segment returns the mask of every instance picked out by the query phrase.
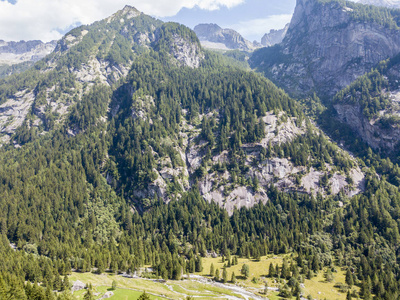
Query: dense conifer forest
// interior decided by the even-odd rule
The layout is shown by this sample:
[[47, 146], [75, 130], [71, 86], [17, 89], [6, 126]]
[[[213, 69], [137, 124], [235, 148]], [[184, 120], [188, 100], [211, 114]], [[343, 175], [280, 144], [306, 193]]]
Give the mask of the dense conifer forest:
[[[258, 143], [265, 135], [265, 124], [261, 121], [267, 112], [283, 113], [286, 118], [294, 118], [299, 125], [305, 123], [305, 133], [287, 143], [272, 145], [261, 150], [263, 157], [286, 157], [295, 165], [323, 169], [327, 163], [346, 175], [356, 162], [345, 155], [320, 131], [316, 130], [303, 112], [300, 105], [262, 76], [231, 65], [230, 57], [206, 52], [199, 68], [181, 67], [171, 57], [171, 41], [178, 36], [193, 43], [199, 43], [194, 33], [185, 27], [174, 24], [157, 24], [161, 38], [149, 49], [137, 48], [132, 55], [123, 39], [113, 43], [114, 49], [97, 54], [117, 63], [133, 61], [128, 76], [108, 86], [99, 83], [92, 86], [71, 109], [62, 123], [49, 111], [41, 128], [33, 126], [29, 117], [15, 133], [11, 142], [0, 149], [0, 299], [72, 299], [68, 277], [71, 272], [116, 273], [132, 273], [145, 265], [151, 265], [154, 271], [148, 277], [179, 280], [185, 274], [201, 271], [203, 258], [214, 252], [224, 257], [230, 266], [239, 257], [259, 258], [267, 254], [291, 254], [295, 262], [268, 270], [269, 276], [283, 278], [291, 285], [280, 294], [287, 298], [300, 296], [299, 284], [305, 278], [311, 278], [323, 268], [341, 267], [346, 270], [346, 290], [354, 284], [361, 288], [359, 297], [366, 299], [400, 299], [400, 233], [400, 194], [398, 188], [398, 166], [371, 153], [365, 160], [366, 186], [364, 193], [349, 198], [342, 192], [336, 195], [311, 194], [280, 190], [272, 184], [265, 187], [269, 201], [247, 208], [236, 209], [231, 215], [215, 203], [203, 200], [196, 183], [210, 170], [211, 157], [227, 150], [232, 163], [216, 166], [238, 175], [245, 174], [243, 143]], [[206, 145], [207, 154], [201, 165], [190, 177], [191, 187], [184, 191], [174, 178], [170, 181], [168, 204], [156, 195], [149, 200], [136, 197], [134, 191], [144, 188], [156, 179], [157, 158], [168, 156], [174, 168], [183, 165], [182, 159], [174, 146], [181, 143], [180, 134], [183, 124], [189, 124], [199, 130]], [[35, 86], [36, 100], [39, 106], [47, 84], [58, 79], [60, 92], [73, 93], [75, 79], [67, 69], [79, 68], [93, 44], [106, 43], [98, 30], [103, 23], [95, 23], [87, 41], [63, 57], [52, 72], [43, 74], [44, 62], [40, 62], [27, 72], [4, 79], [0, 84], [0, 99], [4, 101], [22, 86]], [[150, 28], [153, 19], [141, 16], [135, 26], [144, 30]], [[374, 107], [386, 104], [384, 98], [379, 98], [374, 104], [366, 105], [370, 113], [375, 113]], [[132, 112], [145, 101], [145, 116], [137, 117]], [[384, 84], [378, 75], [372, 73], [368, 76], [377, 79], [366, 84]], [[242, 276], [249, 274], [244, 266]], [[174, 143], [164, 143], [168, 137]], [[255, 190], [258, 183], [251, 182]], [[118, 106], [115, 114], [112, 108]]]

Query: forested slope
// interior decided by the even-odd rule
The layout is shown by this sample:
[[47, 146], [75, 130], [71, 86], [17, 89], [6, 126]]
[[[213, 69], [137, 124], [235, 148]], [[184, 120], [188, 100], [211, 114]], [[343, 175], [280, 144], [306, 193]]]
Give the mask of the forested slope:
[[[294, 284], [324, 267], [336, 265], [348, 269], [355, 283], [363, 288], [361, 296], [367, 299], [372, 292], [381, 299], [397, 299], [399, 283], [398, 250], [399, 238], [399, 189], [377, 175], [373, 168], [361, 170], [362, 164], [337, 146], [304, 115], [299, 105], [265, 78], [233, 66], [229, 58], [203, 51], [193, 31], [181, 25], [156, 21], [128, 7], [113, 17], [90, 26], [73, 30], [60, 43], [56, 52], [25, 73], [5, 79], [0, 87], [1, 101], [24, 101], [14, 96], [22, 91], [32, 99], [26, 114], [9, 134], [0, 151], [0, 224], [1, 234], [0, 255], [0, 298], [31, 299], [69, 299], [68, 274], [72, 271], [102, 273], [106, 271], [131, 273], [145, 265], [154, 266], [152, 277], [176, 279], [202, 268], [202, 258], [213, 251], [228, 258], [235, 255], [257, 258], [267, 253], [292, 253], [298, 263], [283, 275]], [[107, 27], [110, 33], [114, 25], [119, 29], [110, 35], [100, 33]], [[124, 24], [131, 24], [124, 38]]]

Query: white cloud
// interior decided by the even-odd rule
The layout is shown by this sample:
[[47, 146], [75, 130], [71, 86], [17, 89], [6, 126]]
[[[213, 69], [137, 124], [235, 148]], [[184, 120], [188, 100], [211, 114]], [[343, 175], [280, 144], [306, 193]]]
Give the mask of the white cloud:
[[155, 0], [147, 0], [142, 1], [136, 1], [137, 3], [135, 7], [144, 12], [153, 15], [161, 17], [174, 16], [182, 7], [191, 8], [197, 6], [202, 9], [207, 10], [216, 10], [225, 7], [230, 8], [238, 5], [244, 3], [245, 0], [161, 0], [163, 1]]
[[246, 21], [240, 22], [236, 24], [230, 25], [230, 28], [234, 29], [240, 33], [243, 36], [250, 40], [256, 40], [260, 41], [261, 37], [266, 33], [267, 33], [272, 29], [280, 29], [284, 28], [284, 26], [290, 22], [292, 15], [290, 14], [282, 14], [280, 15], [272, 15], [262, 19], [257, 19]]
[[183, 7], [192, 8], [197, 5], [202, 9], [209, 10], [215, 10], [225, 6], [229, 8], [243, 3], [246, 0], [67, 0], [19, 0], [13, 5], [5, 1], [0, 1], [0, 39], [7, 40], [26, 40], [39, 39], [45, 41], [61, 38], [59, 31], [67, 28], [76, 23], [89, 24], [93, 22], [107, 17], [128, 4], [133, 6], [147, 14], [160, 17], [173, 16]]

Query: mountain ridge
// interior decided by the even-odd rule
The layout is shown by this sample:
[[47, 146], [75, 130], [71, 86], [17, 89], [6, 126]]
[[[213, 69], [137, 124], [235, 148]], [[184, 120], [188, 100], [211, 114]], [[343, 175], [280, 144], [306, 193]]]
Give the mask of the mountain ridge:
[[[303, 107], [262, 75], [237, 65], [231, 57], [203, 49], [195, 33], [183, 25], [162, 22], [127, 7], [108, 18], [70, 31], [58, 42], [57, 50], [21, 74], [9, 76], [0, 81], [0, 130], [6, 136], [0, 151], [0, 298], [15, 299], [71, 300], [69, 280], [77, 273], [92, 272], [90, 278], [107, 278], [101, 275], [110, 271], [112, 278], [140, 276], [152, 279], [145, 282], [162, 287], [156, 293], [165, 298], [167, 289], [184, 278], [191, 283], [189, 274], [202, 272], [202, 261], [216, 255], [224, 275], [207, 265], [207, 284], [227, 281], [227, 271], [240, 260], [243, 275], [231, 281], [248, 286], [256, 297], [281, 297], [302, 297], [302, 281], [305, 288], [312, 286], [312, 279], [331, 281], [338, 268], [346, 283], [328, 285], [335, 296], [371, 298], [371, 292], [379, 299], [396, 299], [400, 287], [398, 258], [399, 248], [400, 167], [368, 149], [366, 158], [355, 157], [335, 144], [303, 111]], [[262, 277], [248, 278], [244, 257], [255, 266], [262, 266]], [[267, 281], [274, 284], [274, 290], [267, 290], [264, 280], [266, 267], [261, 264], [267, 255], [271, 260]], [[83, 297], [91, 298], [98, 287], [88, 284]], [[202, 295], [193, 286], [190, 294]]]
[[398, 9], [400, 8], [400, 4], [399, 1], [395, 0], [360, 0], [356, 2], [359, 3], [368, 5], [381, 6], [385, 7]]
[[400, 141], [400, 137], [398, 133], [399, 123], [399, 113], [400, 109], [398, 104], [399, 94], [399, 88], [398, 79], [400, 74], [399, 55], [392, 59], [381, 62], [377, 68], [359, 78], [354, 82], [336, 95], [333, 100], [334, 107], [341, 121], [350, 125], [373, 149], [392, 152], [396, 152]]
[[205, 47], [214, 48], [220, 48], [224, 50], [238, 50], [250, 52], [259, 47], [257, 44], [252, 43], [241, 36], [239, 33], [232, 29], [223, 29], [216, 24], [199, 24], [194, 27], [194, 31], [197, 35]]
[[273, 29], [269, 31], [271, 32], [265, 34], [262, 38], [261, 41], [261, 43], [262, 45], [267, 47], [276, 45], [281, 43], [286, 35], [290, 24], [288, 24], [282, 29], [277, 30]]
[[[208, 201], [216, 201], [232, 214], [235, 207], [252, 206], [261, 201], [266, 201], [266, 186], [273, 184], [283, 190], [310, 193], [317, 191], [326, 196], [332, 185], [331, 193], [336, 194], [343, 190], [348, 195], [353, 195], [352, 185], [357, 194], [363, 190], [364, 175], [354, 162], [347, 162], [346, 172], [351, 180], [347, 180], [326, 158], [329, 170], [320, 170], [315, 161], [322, 159], [318, 155], [312, 159], [312, 169], [305, 168], [306, 160], [292, 160], [289, 155], [293, 150], [292, 142], [312, 143], [318, 131], [310, 125], [310, 132], [306, 135], [306, 123], [298, 120], [305, 118], [295, 116], [285, 111], [280, 113], [272, 111], [277, 105], [274, 100], [270, 103], [266, 101], [268, 92], [281, 100], [285, 109], [289, 109], [294, 102], [268, 82], [238, 69], [232, 68], [233, 76], [227, 71], [222, 72], [225, 63], [201, 49], [199, 40], [193, 31], [177, 23], [164, 23], [140, 13], [134, 8], [128, 6], [106, 19], [90, 25], [81, 26], [67, 33], [57, 44], [55, 51], [36, 66], [40, 71], [33, 69], [34, 75], [42, 78], [28, 88], [24, 86], [4, 95], [0, 105], [3, 143], [10, 141], [18, 148], [67, 124], [67, 134], [72, 137], [86, 131], [87, 121], [81, 124], [78, 108], [83, 99], [92, 93], [99, 93], [97, 86], [103, 86], [106, 96], [128, 78], [134, 82], [119, 89], [130, 95], [123, 102], [113, 101], [110, 110], [115, 121], [121, 118], [121, 126], [127, 122], [139, 122], [144, 128], [158, 123], [154, 110], [158, 110], [159, 93], [166, 93], [164, 101], [171, 101], [170, 105], [175, 111], [172, 118], [182, 121], [167, 125], [177, 131], [184, 130], [175, 137], [182, 140], [179, 145], [170, 146], [163, 138], [159, 158], [145, 158], [152, 162], [145, 169], [137, 165], [135, 171], [122, 169], [105, 172], [107, 181], [118, 189], [130, 190], [126, 196], [141, 209], [146, 208], [149, 202], [155, 195], [166, 202], [196, 186]], [[236, 83], [231, 95], [244, 110], [238, 119], [218, 107], [205, 108], [203, 103], [201, 111], [187, 113], [178, 109], [181, 105], [169, 97], [177, 92], [159, 83], [142, 71], [143, 68], [158, 72], [161, 82], [179, 82], [184, 96], [202, 93], [205, 103], [220, 103], [223, 94], [219, 89], [205, 94], [209, 81], [198, 68], [203, 68], [221, 85]], [[243, 171], [226, 170], [234, 167], [234, 153], [226, 152], [215, 149], [215, 144], [223, 133], [226, 140], [222, 149], [229, 147], [229, 141], [236, 145], [235, 152], [240, 150]], [[249, 110], [252, 104], [243, 107], [244, 93], [237, 90], [240, 85], [250, 101], [250, 95], [258, 95], [257, 110], [262, 112], [253, 117]], [[229, 130], [219, 123], [220, 118], [237, 119], [235, 125], [228, 121], [227, 126], [234, 126]], [[174, 74], [180, 68], [189, 68], [184, 72], [188, 82], [184, 85], [181, 77]], [[332, 153], [323, 156], [330, 157], [336, 148], [329, 141], [321, 140]], [[127, 159], [122, 149], [112, 155], [123, 162]], [[222, 69], [217, 73], [202, 65], [216, 64]], [[251, 124], [240, 130], [236, 123], [248, 120]], [[229, 188], [218, 185], [219, 180], [232, 181]], [[152, 88], [141, 88], [144, 78], [152, 84]], [[235, 76], [246, 78], [251, 84], [240, 83]], [[346, 154], [341, 153], [339, 160], [352, 161]], [[260, 164], [252, 167], [250, 161], [260, 158]], [[196, 122], [204, 123], [200, 132], [196, 128]], [[328, 181], [322, 186], [318, 185], [322, 177]], [[152, 153], [157, 157], [155, 149], [160, 146], [152, 145]], [[253, 179], [257, 182], [257, 189], [251, 188]], [[240, 181], [236, 182], [239, 171], [243, 173]], [[266, 158], [265, 148], [269, 148], [270, 157]], [[107, 121], [107, 115], [96, 116]], [[268, 88], [259, 89], [256, 85], [264, 85]], [[91, 122], [99, 122], [96, 118], [90, 117]], [[147, 65], [137, 63], [142, 58]], [[172, 185], [178, 191], [171, 194]], [[164, 67], [160, 64], [169, 66], [171, 72]], [[132, 190], [133, 181], [138, 187]], [[307, 183], [308, 178], [312, 178], [312, 184]], [[231, 107], [235, 110], [238, 115], [238, 107]], [[299, 107], [292, 111], [298, 114]], [[170, 120], [170, 115], [161, 117]], [[156, 94], [153, 89], [161, 89]]]
[[399, 30], [396, 21], [396, 11], [385, 8], [381, 8], [349, 2], [309, 0], [298, 0], [288, 31], [282, 44], [270, 49], [261, 49], [256, 51], [250, 60], [251, 66], [263, 72], [276, 83], [287, 90], [290, 94], [298, 96], [309, 94], [313, 92], [330, 97], [378, 64], [381, 60], [393, 57], [400, 52]]

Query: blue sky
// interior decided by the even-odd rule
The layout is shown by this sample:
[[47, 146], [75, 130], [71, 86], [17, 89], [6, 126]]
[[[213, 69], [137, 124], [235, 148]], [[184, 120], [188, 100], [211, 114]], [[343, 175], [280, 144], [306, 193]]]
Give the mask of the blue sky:
[[296, 0], [161, 0], [35, 0], [0, 0], [0, 40], [31, 40], [36, 39], [47, 41], [61, 38], [63, 34], [77, 24], [90, 24], [98, 20], [108, 17], [126, 5], [131, 5], [147, 14], [157, 17], [165, 21], [174, 21], [185, 24], [191, 28], [200, 23], [216, 23], [222, 27], [235, 29], [251, 41], [255, 39], [259, 41], [262, 35], [272, 29], [279, 29], [289, 22], [294, 9]]

